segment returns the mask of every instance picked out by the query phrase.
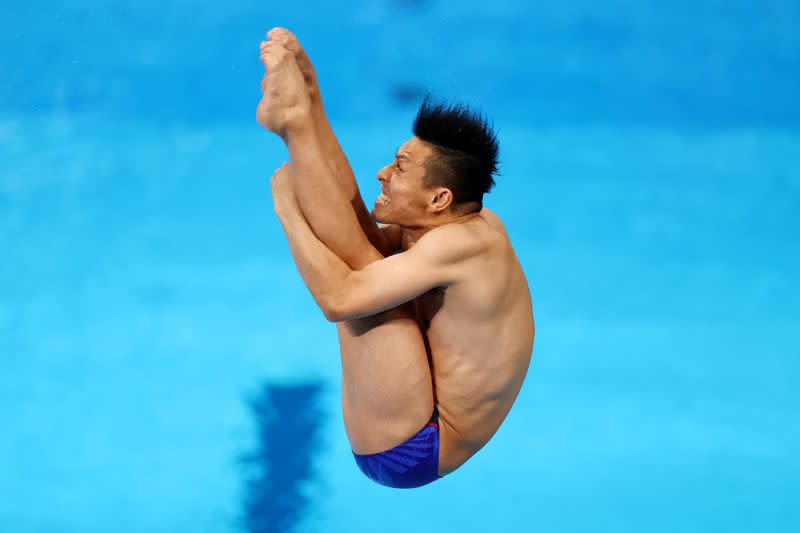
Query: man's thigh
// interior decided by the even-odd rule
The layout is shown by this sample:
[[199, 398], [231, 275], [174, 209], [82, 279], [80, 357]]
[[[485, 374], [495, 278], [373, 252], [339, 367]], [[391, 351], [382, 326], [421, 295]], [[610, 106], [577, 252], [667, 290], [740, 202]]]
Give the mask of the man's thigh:
[[373, 316], [337, 324], [341, 351], [343, 374], [343, 410], [346, 428], [353, 450], [360, 454], [376, 453], [396, 446], [420, 430], [429, 419], [434, 407], [432, 378], [423, 336], [411, 307], [405, 306]]

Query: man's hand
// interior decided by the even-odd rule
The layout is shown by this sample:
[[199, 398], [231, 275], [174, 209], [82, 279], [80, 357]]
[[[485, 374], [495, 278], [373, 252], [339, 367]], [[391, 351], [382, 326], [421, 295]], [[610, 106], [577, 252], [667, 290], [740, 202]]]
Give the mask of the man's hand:
[[300, 209], [295, 195], [294, 188], [291, 177], [289, 173], [289, 163], [284, 163], [273, 174], [271, 180], [271, 186], [275, 212], [282, 222], [287, 218], [300, 213]]
[[262, 93], [262, 98], [257, 107], [257, 119], [260, 124], [285, 139], [292, 128], [300, 127], [310, 123], [310, 110], [311, 104], [303, 75], [298, 66], [294, 55], [278, 42], [274, 41], [261, 42], [261, 51], [260, 58], [265, 67], [265, 73], [261, 83]]

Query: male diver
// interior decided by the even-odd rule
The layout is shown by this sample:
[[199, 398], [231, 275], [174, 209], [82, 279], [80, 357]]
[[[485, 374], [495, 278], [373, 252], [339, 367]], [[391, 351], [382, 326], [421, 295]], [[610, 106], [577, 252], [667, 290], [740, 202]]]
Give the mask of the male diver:
[[500, 219], [482, 205], [483, 195], [493, 186], [497, 165], [498, 141], [483, 117], [462, 106], [423, 102], [413, 126], [414, 135], [398, 148], [392, 162], [377, 173], [382, 189], [369, 216], [350, 166], [326, 118], [315, 70], [296, 37], [286, 29], [275, 27], [261, 44], [261, 59], [265, 66], [257, 122], [284, 139], [291, 159], [275, 172], [271, 181], [274, 204], [298, 270], [327, 319], [337, 323], [342, 363], [343, 422], [359, 469], [381, 485], [399, 488], [420, 487], [454, 471], [486, 444], [504, 420], [520, 390], [530, 362], [534, 336], [532, 303], [526, 278]]

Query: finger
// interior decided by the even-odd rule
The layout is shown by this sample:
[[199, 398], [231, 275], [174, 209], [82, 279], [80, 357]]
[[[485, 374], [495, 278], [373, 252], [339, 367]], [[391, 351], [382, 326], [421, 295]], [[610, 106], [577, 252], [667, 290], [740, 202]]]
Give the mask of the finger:
[[266, 58], [275, 56], [274, 55], [270, 48], [263, 48], [260, 53], [260, 57], [262, 61], [263, 62]]
[[279, 50], [275, 47], [275, 43], [269, 41], [261, 50], [260, 55], [263, 57], [267, 56], [272, 57], [279, 58], [280, 56]]

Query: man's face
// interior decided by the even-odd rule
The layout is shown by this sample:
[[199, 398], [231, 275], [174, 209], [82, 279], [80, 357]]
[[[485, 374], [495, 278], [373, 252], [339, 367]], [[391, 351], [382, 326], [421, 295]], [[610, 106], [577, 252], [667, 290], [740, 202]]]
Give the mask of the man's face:
[[427, 208], [432, 196], [432, 191], [424, 185], [423, 180], [426, 171], [424, 163], [433, 153], [433, 149], [415, 136], [410, 139], [400, 146], [393, 161], [378, 172], [377, 179], [381, 182], [382, 194], [376, 199], [373, 209], [374, 217], [385, 223], [391, 223], [407, 226], [420, 225], [427, 213]]

